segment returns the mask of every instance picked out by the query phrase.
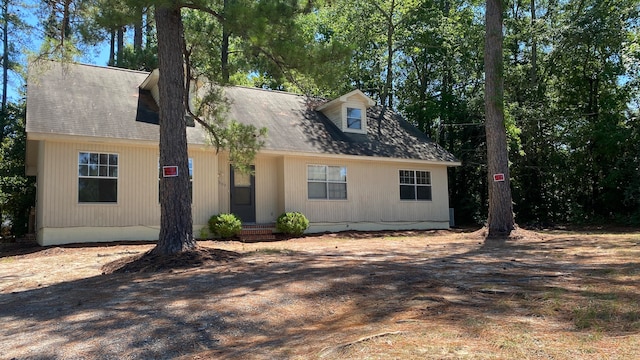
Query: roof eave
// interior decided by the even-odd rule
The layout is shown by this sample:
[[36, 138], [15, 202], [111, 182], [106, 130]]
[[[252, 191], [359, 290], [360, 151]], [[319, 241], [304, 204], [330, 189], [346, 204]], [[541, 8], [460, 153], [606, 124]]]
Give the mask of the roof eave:
[[400, 158], [376, 156], [356, 155], [331, 153], [311, 152], [290, 151], [282, 150], [274, 150], [266, 149], [259, 151], [259, 154], [282, 156], [303, 157], [315, 157], [336, 158], [354, 160], [377, 161], [403, 163], [421, 163], [427, 165], [435, 165], [451, 167], [460, 166], [463, 164], [459, 161], [441, 160], [428, 160], [412, 158]]
[[142, 89], [146, 90], [150, 90], [157, 85], [159, 78], [159, 71], [158, 69], [154, 69], [140, 85], [139, 87]]
[[357, 95], [363, 98], [366, 102], [367, 108], [371, 107], [375, 105], [375, 101], [370, 98], [366, 95], [359, 89], [356, 89], [352, 91], [339, 97], [321, 105], [316, 108], [317, 111], [320, 111], [337, 103], [345, 103], [348, 99], [348, 98], [352, 96]]

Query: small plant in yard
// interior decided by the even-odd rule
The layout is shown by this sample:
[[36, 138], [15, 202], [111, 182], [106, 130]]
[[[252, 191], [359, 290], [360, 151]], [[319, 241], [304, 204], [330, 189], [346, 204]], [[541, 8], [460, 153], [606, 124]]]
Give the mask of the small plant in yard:
[[199, 240], [204, 240], [209, 239], [211, 238], [211, 234], [208, 226], [205, 226], [201, 228], [199, 234]]
[[208, 222], [209, 228], [210, 233], [223, 238], [227, 238], [231, 237], [236, 236], [240, 233], [242, 229], [242, 225], [240, 219], [236, 215], [227, 213], [223, 213], [211, 217]]
[[308, 219], [300, 212], [286, 212], [279, 216], [276, 222], [276, 230], [285, 234], [297, 236], [301, 236], [308, 227], [309, 223]]

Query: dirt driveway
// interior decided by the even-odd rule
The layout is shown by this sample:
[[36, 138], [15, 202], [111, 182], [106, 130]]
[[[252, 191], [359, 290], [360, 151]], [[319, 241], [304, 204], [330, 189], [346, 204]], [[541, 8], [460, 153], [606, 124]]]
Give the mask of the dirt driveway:
[[507, 242], [485, 242], [479, 232], [426, 231], [422, 232], [334, 234], [268, 243], [200, 242], [201, 247], [230, 251], [229, 256], [205, 262], [202, 266], [154, 273], [103, 273], [103, 265], [149, 250], [152, 244], [17, 249], [0, 247], [0, 359], [449, 359], [640, 359], [640, 233], [594, 234], [563, 232], [537, 233], [522, 231], [519, 239]]

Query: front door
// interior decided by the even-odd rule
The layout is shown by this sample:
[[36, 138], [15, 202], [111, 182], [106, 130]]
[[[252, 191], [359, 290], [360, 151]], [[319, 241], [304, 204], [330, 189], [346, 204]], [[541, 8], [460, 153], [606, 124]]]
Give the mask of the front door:
[[[256, 223], [255, 190], [255, 177], [251, 174], [245, 174], [234, 171], [233, 165], [230, 168], [230, 182], [231, 186], [230, 197], [230, 209], [232, 213], [238, 216], [243, 223]], [[251, 169], [254, 173], [254, 168], [252, 165]]]

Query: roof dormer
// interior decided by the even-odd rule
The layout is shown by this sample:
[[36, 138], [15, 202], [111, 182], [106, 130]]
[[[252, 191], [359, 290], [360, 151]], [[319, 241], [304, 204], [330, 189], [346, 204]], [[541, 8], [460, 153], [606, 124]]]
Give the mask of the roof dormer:
[[[154, 69], [139, 86], [139, 100], [148, 99], [148, 101], [153, 101], [155, 106], [150, 106], [155, 112], [155, 119], [139, 120], [138, 121], [154, 123], [155, 124], [159, 124], [159, 119], [156, 114], [159, 112], [158, 107], [160, 103], [159, 84], [159, 69]], [[190, 109], [194, 109], [194, 103], [195, 95], [202, 86], [203, 81], [192, 81], [189, 90], [189, 101], [188, 105]], [[194, 119], [186, 112], [185, 117], [188, 126], [193, 127], [194, 126]]]
[[367, 134], [367, 117], [366, 113], [368, 108], [375, 105], [374, 101], [368, 97], [361, 91], [356, 89], [348, 93], [326, 103], [316, 108], [316, 110], [320, 111], [334, 123], [344, 132], [352, 133]]
[[159, 75], [159, 69], [154, 69], [139, 87], [140, 89], [144, 90], [149, 91], [157, 104], [159, 104], [159, 91], [158, 87]]

